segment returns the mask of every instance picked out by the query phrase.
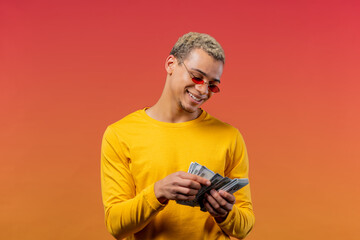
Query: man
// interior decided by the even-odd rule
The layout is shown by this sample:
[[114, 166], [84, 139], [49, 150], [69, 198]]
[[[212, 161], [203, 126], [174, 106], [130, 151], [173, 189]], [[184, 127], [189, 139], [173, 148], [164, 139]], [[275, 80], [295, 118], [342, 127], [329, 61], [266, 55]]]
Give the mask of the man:
[[249, 185], [232, 194], [222, 191], [213, 190], [205, 196], [204, 205], [207, 211], [203, 212], [199, 208], [177, 204], [175, 200], [193, 200], [202, 185], [210, 185], [209, 180], [186, 172], [191, 162], [197, 162], [222, 175], [232, 178], [248, 178], [248, 160], [244, 142], [238, 130], [233, 127], [214, 118], [199, 107], [220, 90], [219, 85], [225, 59], [223, 50], [217, 41], [207, 34], [189, 33], [179, 38], [166, 60], [165, 65], [167, 76], [162, 95], [154, 106], [137, 111], [109, 126], [105, 132], [102, 145], [102, 159], [101, 166], [102, 192], [105, 211], [106, 225], [110, 233], [118, 239], [229, 239], [229, 235], [243, 239], [253, 227], [254, 221]]

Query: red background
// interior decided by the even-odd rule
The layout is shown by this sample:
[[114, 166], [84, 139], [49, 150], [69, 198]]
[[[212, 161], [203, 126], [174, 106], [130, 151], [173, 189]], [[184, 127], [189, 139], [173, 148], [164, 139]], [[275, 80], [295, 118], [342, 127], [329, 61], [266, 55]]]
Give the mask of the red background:
[[255, 227], [247, 239], [318, 239], [358, 239], [360, 232], [360, 182], [358, 177], [360, 152], [360, 82], [360, 14], [360, 1], [114, 1], [32, 1], [6, 0], [0, 2], [0, 133], [0, 239], [113, 239], [105, 230], [100, 185], [100, 147], [102, 135], [107, 125], [140, 108], [154, 104], [161, 93], [165, 78], [164, 62], [171, 48], [179, 36], [190, 31], [205, 32], [215, 37], [222, 45], [226, 54], [226, 62], [220, 92], [203, 107], [212, 115], [239, 128], [247, 144], [250, 160], [250, 176], [256, 220]]

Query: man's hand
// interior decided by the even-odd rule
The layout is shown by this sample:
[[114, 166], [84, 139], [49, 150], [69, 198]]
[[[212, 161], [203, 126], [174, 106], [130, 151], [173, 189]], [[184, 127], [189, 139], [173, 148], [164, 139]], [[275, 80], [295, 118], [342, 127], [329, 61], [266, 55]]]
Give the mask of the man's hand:
[[201, 187], [202, 184], [208, 186], [211, 184], [210, 181], [202, 177], [185, 172], [180, 171], [169, 175], [166, 177], [156, 182], [154, 187], [155, 195], [161, 203], [165, 203], [169, 200], [193, 200]]
[[204, 205], [209, 213], [214, 217], [217, 222], [223, 222], [226, 218], [228, 214], [232, 209], [233, 206], [235, 202], [235, 197], [231, 194], [222, 190], [218, 191], [212, 189], [209, 194], [205, 194], [204, 203]]

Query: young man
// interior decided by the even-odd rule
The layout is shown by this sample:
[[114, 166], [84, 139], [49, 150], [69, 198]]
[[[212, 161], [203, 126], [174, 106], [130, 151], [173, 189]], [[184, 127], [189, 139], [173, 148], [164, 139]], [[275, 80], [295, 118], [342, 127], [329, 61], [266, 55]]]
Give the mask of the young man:
[[102, 193], [105, 212], [106, 225], [110, 233], [118, 239], [229, 239], [229, 235], [243, 239], [253, 227], [254, 221], [249, 185], [232, 194], [222, 191], [213, 190], [205, 196], [204, 205], [207, 211], [203, 212], [199, 208], [177, 204], [175, 200], [193, 200], [202, 185], [210, 185], [209, 180], [186, 172], [191, 162], [196, 162], [223, 176], [231, 178], [248, 178], [248, 160], [245, 144], [237, 129], [214, 118], [199, 107], [219, 91], [219, 85], [225, 59], [223, 50], [217, 41], [207, 34], [189, 33], [179, 38], [166, 60], [165, 65], [167, 76], [163, 92], [157, 103], [152, 107], [139, 110], [110, 125], [105, 132], [102, 145], [101, 166]]

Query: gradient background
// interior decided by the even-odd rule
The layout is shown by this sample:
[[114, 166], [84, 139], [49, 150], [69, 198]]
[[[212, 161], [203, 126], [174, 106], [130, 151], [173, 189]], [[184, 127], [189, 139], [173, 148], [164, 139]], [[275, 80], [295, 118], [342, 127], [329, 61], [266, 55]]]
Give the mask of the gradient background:
[[177, 38], [188, 31], [206, 32], [213, 36], [222, 44], [227, 57], [220, 92], [203, 107], [212, 115], [239, 128], [245, 139], [249, 152], [253, 203], [256, 216], [256, 225], [247, 239], [293, 239], [360, 239], [360, 182], [359, 178], [360, 140], [360, 5], [359, 1], [155, 1], [34, 1], [3, 0], [0, 4], [0, 134], [0, 239], [112, 239], [105, 229], [100, 186], [100, 144], [105, 127], [135, 110], [154, 104], [161, 93], [165, 78], [164, 61]]

